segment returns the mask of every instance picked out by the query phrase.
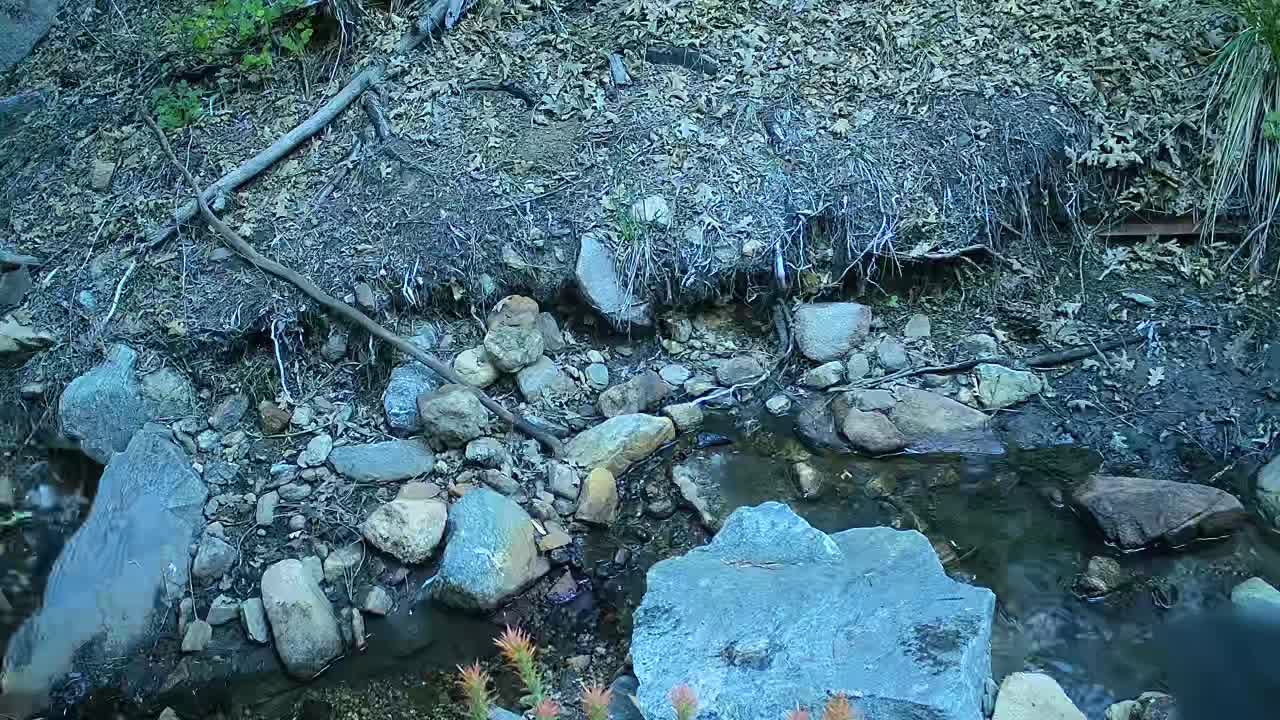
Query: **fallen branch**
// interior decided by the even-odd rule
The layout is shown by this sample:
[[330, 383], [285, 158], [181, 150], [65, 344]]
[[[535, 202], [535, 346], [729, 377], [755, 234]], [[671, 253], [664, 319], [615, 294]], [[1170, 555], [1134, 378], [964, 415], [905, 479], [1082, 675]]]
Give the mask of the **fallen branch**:
[[0, 250], [0, 268], [28, 266], [39, 266], [43, 264], [43, 260], [36, 257]]
[[[352, 306], [333, 297], [298, 272], [262, 255], [216, 215], [209, 206], [195, 178], [177, 158], [163, 133], [149, 116], [144, 113], [143, 118], [159, 140], [165, 154], [182, 175], [195, 194], [200, 214], [226, 244], [258, 268], [289, 282], [338, 317], [364, 330], [424, 364], [451, 383], [467, 387], [451, 368], [400, 336], [390, 331]], [[537, 428], [522, 417], [508, 410], [479, 389], [471, 388], [484, 407], [528, 436], [535, 439], [557, 458], [561, 453], [561, 444], [555, 437]]]
[[1015, 369], [1046, 368], [1061, 365], [1083, 359], [1125, 346], [1139, 344], [1146, 341], [1147, 337], [1140, 333], [1110, 340], [1100, 344], [1092, 344], [1039, 355], [1023, 360], [1006, 357], [989, 357], [972, 359], [948, 365], [927, 367], [902, 370], [879, 378], [873, 378], [835, 389], [845, 391], [875, 387], [900, 379], [927, 374], [945, 375], [968, 371], [982, 364], [995, 364]]

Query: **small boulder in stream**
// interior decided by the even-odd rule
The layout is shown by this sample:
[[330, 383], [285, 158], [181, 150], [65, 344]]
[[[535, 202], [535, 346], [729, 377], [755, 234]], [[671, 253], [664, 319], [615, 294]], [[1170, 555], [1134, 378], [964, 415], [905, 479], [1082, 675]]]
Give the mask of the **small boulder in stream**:
[[984, 437], [988, 434], [988, 417], [980, 411], [938, 393], [909, 388], [899, 388], [898, 401], [888, 412], [888, 416], [912, 448], [940, 450], [950, 449], [950, 445], [959, 440]]
[[795, 706], [821, 707], [832, 692], [848, 693], [865, 718], [979, 719], [990, 668], [990, 635], [995, 599], [991, 591], [950, 580], [926, 538], [915, 531], [860, 527], [830, 536], [813, 528], [783, 504], [771, 502], [733, 512], [710, 544], [653, 565], [648, 574], [646, 595], [635, 615], [631, 652], [639, 687], [636, 699], [645, 718], [671, 718], [668, 692], [679, 683], [689, 684], [703, 706], [726, 718], [782, 718]]
[[864, 411], [854, 408], [849, 408], [840, 427], [854, 449], [873, 455], [879, 455], [897, 452], [907, 446], [906, 438], [885, 415], [877, 412]]
[[1123, 550], [1134, 550], [1158, 543], [1170, 546], [1184, 545], [1197, 539], [1218, 537], [1229, 533], [1246, 521], [1247, 515], [1242, 505], [1234, 496], [1211, 486], [1142, 478], [1096, 475], [1078, 485], [1072, 495], [1073, 505], [1091, 516], [1107, 540]]
[[261, 597], [278, 653], [289, 674], [299, 679], [309, 679], [320, 672], [343, 652], [344, 644], [332, 606], [320, 587], [317, 578], [298, 559], [285, 559], [277, 562], [266, 569], [261, 580]]
[[1001, 683], [992, 720], [1086, 720], [1085, 715], [1072, 703], [1055, 679], [1043, 674], [1019, 672], [1010, 675]]
[[616, 476], [621, 475], [635, 463], [647, 457], [659, 447], [675, 438], [675, 427], [671, 419], [644, 414], [628, 414], [614, 417], [579, 434], [566, 444], [564, 457], [566, 461], [587, 469], [603, 466]]
[[125, 345], [114, 345], [108, 350], [105, 360], [93, 369], [71, 381], [64, 390], [59, 400], [58, 417], [63, 432], [79, 443], [83, 452], [97, 462], [105, 464], [117, 453], [124, 451], [134, 434], [152, 417], [135, 372], [138, 357], [135, 351]]
[[496, 608], [534, 582], [550, 569], [550, 563], [538, 552], [536, 531], [528, 513], [512, 500], [487, 488], [478, 488], [470, 491], [449, 510], [445, 551], [437, 575], [432, 579], [434, 596], [440, 602], [464, 610], [488, 611]]
[[190, 545], [204, 524], [202, 510], [208, 492], [202, 480], [193, 472], [189, 458], [172, 440], [167, 428], [148, 424], [134, 434], [124, 451], [114, 455], [102, 475], [87, 519], [65, 545], [49, 573], [41, 609], [21, 626], [9, 642], [4, 661], [3, 692], [43, 697], [57, 679], [83, 665], [93, 665], [149, 647], [190, 580]]
[[871, 328], [872, 312], [869, 307], [856, 303], [815, 303], [800, 306], [794, 314], [792, 326], [795, 339], [802, 354], [810, 360], [823, 363], [843, 358], [855, 347], [861, 344]]

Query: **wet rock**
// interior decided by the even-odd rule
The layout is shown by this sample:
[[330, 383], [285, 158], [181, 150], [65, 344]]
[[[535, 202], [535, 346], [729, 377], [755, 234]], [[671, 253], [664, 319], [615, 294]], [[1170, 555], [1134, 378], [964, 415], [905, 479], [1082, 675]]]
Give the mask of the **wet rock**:
[[[49, 575], [40, 609], [11, 636], [4, 660], [4, 692], [44, 697], [54, 682], [73, 669], [73, 663], [99, 663], [148, 649], [191, 580], [189, 547], [204, 523], [201, 511], [208, 493], [182, 450], [172, 442], [166, 428], [148, 424], [135, 434], [123, 452], [116, 453], [103, 472], [87, 518], [63, 548]], [[86, 601], [86, 588], [93, 588], [91, 603]]]
[[333, 439], [328, 433], [322, 433], [310, 439], [303, 451], [299, 454], [297, 462], [299, 466], [305, 468], [322, 466], [328, 458], [333, 448]]
[[980, 431], [987, 427], [989, 418], [983, 413], [937, 393], [903, 387], [899, 391], [899, 400], [888, 413], [889, 418], [911, 444], [937, 437]]
[[664, 381], [657, 373], [650, 370], [642, 373], [623, 383], [614, 386], [602, 392], [597, 401], [598, 408], [602, 415], [610, 418], [622, 415], [634, 414], [655, 408], [672, 392], [673, 388]]
[[566, 395], [572, 392], [573, 386], [571, 381], [563, 374], [552, 360], [543, 355], [538, 358], [534, 363], [520, 370], [516, 375], [517, 386], [526, 401], [532, 403], [547, 398], [559, 395]]
[[291, 417], [291, 413], [270, 401], [264, 400], [259, 403], [259, 420], [263, 433], [267, 435], [274, 435], [282, 433], [288, 428]]
[[801, 378], [801, 384], [810, 388], [822, 390], [842, 382], [844, 375], [844, 364], [839, 361], [833, 361], [806, 371]]
[[99, 463], [107, 463], [113, 455], [124, 450], [137, 430], [150, 420], [151, 416], [135, 375], [137, 353], [122, 344], [110, 347], [103, 363], [69, 383], [60, 397], [58, 411], [62, 431], [69, 437], [78, 441], [84, 453]]
[[850, 450], [848, 445], [837, 431], [837, 422], [828, 398], [816, 397], [803, 402], [795, 426], [795, 432], [804, 444], [815, 452], [827, 452], [848, 453]]
[[662, 368], [659, 372], [660, 377], [669, 384], [675, 386], [681, 386], [693, 376], [691, 372], [686, 366], [675, 364], [668, 364]]
[[1085, 598], [1096, 598], [1104, 596], [1113, 592], [1129, 582], [1129, 578], [1116, 559], [1103, 556], [1094, 556], [1089, 558], [1086, 568], [1075, 580], [1075, 592]]
[[696, 375], [684, 383], [684, 391], [693, 397], [700, 397], [720, 388], [713, 377], [702, 375]]
[[378, 483], [399, 481], [431, 473], [435, 464], [435, 456], [425, 444], [418, 440], [395, 440], [369, 444], [347, 445], [332, 449], [328, 457], [328, 462], [337, 473], [352, 481]]
[[214, 407], [208, 419], [208, 423], [213, 429], [221, 431], [228, 431], [238, 424], [248, 410], [249, 406], [249, 397], [242, 393], [236, 393], [224, 399]]
[[1085, 715], [1078, 710], [1054, 679], [1044, 674], [1018, 672], [1006, 677], [1000, 686], [992, 720], [1085, 720]]
[[1009, 407], [1021, 403], [1042, 392], [1044, 385], [1043, 380], [1033, 372], [1016, 370], [995, 364], [981, 364], [974, 369], [978, 379], [977, 396], [983, 407], [996, 409]]
[[466, 461], [487, 468], [497, 468], [510, 462], [510, 455], [500, 441], [494, 438], [485, 437], [474, 440], [467, 444], [465, 452]]
[[582, 485], [578, 500], [578, 505], [575, 516], [578, 520], [592, 524], [608, 526], [612, 524], [617, 511], [619, 500], [616, 479], [610, 471], [604, 468], [596, 468], [589, 473]]
[[791, 399], [784, 394], [778, 394], [769, 398], [765, 404], [766, 409], [771, 415], [778, 416], [786, 415], [791, 410], [792, 404]]
[[672, 420], [678, 431], [685, 432], [700, 426], [705, 418], [701, 405], [692, 402], [669, 405], [662, 409], [663, 414]]
[[180, 650], [184, 653], [193, 653], [202, 652], [212, 639], [212, 626], [206, 621], [197, 619], [191, 622], [183, 635]]
[[263, 494], [257, 499], [255, 513], [255, 522], [258, 527], [269, 527], [273, 524], [276, 512], [280, 499], [278, 492], [273, 490]]
[[[1166, 694], [1157, 692], [1145, 692], [1137, 700], [1128, 700], [1113, 704], [1105, 711], [1104, 720], [1179, 720], [1180, 716], [1174, 698]], [[1242, 717], [1237, 714], [1230, 717]]]
[[906, 368], [910, 363], [906, 350], [902, 343], [892, 338], [886, 338], [879, 343], [876, 348], [877, 359], [884, 370], [895, 371]]
[[817, 497], [821, 494], [824, 484], [822, 474], [810, 464], [805, 462], [797, 462], [792, 465], [792, 473], [802, 497], [809, 499]]
[[1231, 602], [1236, 608], [1262, 611], [1280, 617], [1280, 591], [1259, 577], [1253, 577], [1235, 586], [1230, 593]]
[[916, 314], [911, 316], [904, 328], [903, 335], [908, 338], [924, 338], [931, 336], [931, 322], [929, 316], [922, 314]]
[[974, 334], [962, 338], [959, 342], [959, 348], [968, 358], [986, 358], [995, 357], [998, 353], [998, 346], [995, 338], [987, 334]]
[[632, 296], [616, 271], [612, 252], [596, 233], [587, 232], [581, 236], [579, 251], [575, 266], [575, 281], [580, 293], [592, 307], [610, 322], [616, 329], [624, 329], [629, 326], [651, 327], [653, 322], [650, 305]]
[[635, 201], [631, 207], [632, 217], [637, 221], [643, 223], [669, 227], [672, 221], [672, 214], [666, 199], [660, 195], [650, 195]]
[[251, 641], [258, 644], [267, 644], [270, 639], [270, 630], [261, 597], [252, 597], [241, 602], [239, 610], [241, 623], [247, 638]]
[[446, 503], [436, 500], [409, 500], [397, 499], [383, 505], [373, 512], [361, 525], [361, 531], [366, 540], [379, 549], [410, 565], [419, 564], [430, 558], [443, 535], [448, 514]]
[[497, 303], [489, 314], [486, 320], [486, 329], [491, 330], [501, 327], [533, 328], [537, 326], [540, 310], [538, 303], [530, 297], [518, 295], [511, 295], [504, 298]]
[[223, 625], [236, 619], [239, 614], [240, 603], [230, 596], [219, 594], [212, 602], [206, 618], [209, 625], [218, 626]]
[[1260, 470], [1257, 475], [1255, 489], [1255, 494], [1260, 512], [1276, 529], [1280, 529], [1280, 455], [1277, 455]]
[[855, 449], [873, 455], [880, 455], [896, 452], [905, 448], [907, 444], [906, 438], [886, 416], [877, 412], [869, 412], [851, 408], [844, 417], [841, 427], [843, 433]]
[[725, 457], [721, 452], [692, 454], [685, 462], [672, 466], [671, 477], [684, 503], [693, 509], [698, 515], [700, 521], [707, 530], [715, 532], [720, 529], [728, 512], [720, 486], [721, 481], [727, 472]]
[[1138, 549], [1158, 542], [1172, 546], [1180, 546], [1199, 538], [1217, 537], [1229, 533], [1245, 522], [1247, 515], [1237, 499], [1224, 491], [1205, 485], [1140, 478], [1096, 475], [1078, 485], [1071, 496], [1073, 504], [1090, 515], [1108, 540], [1124, 550]]
[[863, 353], [856, 353], [850, 356], [846, 364], [846, 375], [849, 381], [852, 382], [866, 377], [870, 371], [870, 363], [868, 357]]
[[574, 500], [578, 497], [580, 483], [578, 472], [569, 466], [557, 461], [553, 461], [548, 464], [547, 475], [547, 488], [555, 495], [562, 498]]
[[585, 369], [584, 373], [589, 383], [594, 387], [598, 389], [602, 389], [608, 387], [610, 377], [610, 373], [608, 367], [601, 363], [591, 363]]
[[453, 368], [463, 382], [470, 386], [482, 388], [487, 387], [496, 381], [500, 376], [500, 372], [489, 359], [483, 347], [478, 347], [463, 351], [453, 361]]
[[754, 357], [747, 355], [741, 355], [720, 362], [716, 369], [716, 378], [720, 384], [727, 387], [756, 380], [766, 372], [765, 368]]
[[581, 433], [568, 442], [565, 448], [565, 460], [583, 468], [604, 467], [616, 476], [623, 473], [635, 463], [647, 457], [659, 447], [675, 438], [675, 426], [669, 419], [643, 414], [631, 414], [614, 417]]
[[187, 377], [174, 368], [166, 366], [145, 375], [140, 379], [140, 388], [142, 396], [149, 408], [151, 417], [156, 418], [172, 418], [190, 415], [195, 407], [195, 391]]
[[342, 329], [334, 329], [328, 336], [320, 349], [320, 353], [323, 359], [329, 362], [338, 362], [342, 360], [346, 357], [348, 351], [349, 337], [348, 333]]
[[56, 340], [52, 334], [48, 332], [17, 321], [11, 316], [0, 317], [0, 358], [5, 358], [37, 352], [48, 348], [55, 344]]
[[554, 316], [547, 312], [543, 312], [538, 315], [537, 327], [543, 338], [544, 352], [555, 353], [561, 351], [565, 346], [564, 337]]
[[489, 330], [484, 339], [484, 348], [489, 361], [501, 372], [514, 373], [536, 362], [543, 354], [544, 347], [541, 333], [535, 327], [509, 326], [498, 326]]
[[796, 310], [793, 319], [793, 332], [797, 345], [804, 356], [813, 361], [823, 363], [839, 359], [861, 344], [870, 330], [872, 315], [870, 308], [856, 303], [818, 303], [803, 305]]
[[289, 673], [298, 679], [309, 679], [321, 671], [344, 651], [343, 640], [330, 602], [321, 590], [315, 577], [297, 559], [285, 559], [272, 564], [263, 574], [261, 582], [262, 602], [269, 621], [277, 652]]
[[420, 430], [421, 422], [417, 406], [417, 397], [432, 392], [443, 384], [443, 379], [423, 363], [412, 361], [398, 366], [393, 369], [382, 397], [382, 402], [385, 419], [393, 434], [401, 437], [410, 435]]
[[465, 610], [493, 610], [534, 582], [549, 570], [549, 562], [538, 554], [536, 531], [528, 514], [512, 500], [485, 488], [478, 488], [469, 492], [450, 509], [444, 555], [433, 583], [435, 598], [448, 605]]
[[393, 601], [390, 595], [386, 589], [380, 586], [374, 585], [366, 594], [361, 605], [361, 609], [367, 613], [380, 616], [385, 616], [389, 614], [393, 607]]
[[204, 582], [219, 579], [234, 565], [238, 558], [238, 553], [234, 547], [221, 538], [207, 532], [202, 537], [195, 557], [192, 564], [192, 574], [195, 579]]
[[[645, 717], [670, 717], [669, 689], [687, 682], [705, 707], [726, 718], [781, 718], [798, 705], [820, 708], [833, 689], [857, 689], [857, 707], [869, 718], [927, 717], [939, 720], [980, 719], [985, 680], [990, 674], [989, 640], [995, 598], [989, 591], [948, 579], [927, 540], [917, 532], [863, 527], [830, 536], [814, 529], [781, 503], [767, 503], [735, 511], [710, 543], [681, 557], [658, 562], [648, 573], [646, 594], [635, 616], [631, 653], [639, 686], [637, 700]], [[813, 647], [833, 648], [833, 652], [813, 653]], [[936, 597], [956, 598], [943, 604]]]
[[460, 447], [483, 434], [491, 416], [470, 388], [457, 385], [446, 385], [435, 391], [418, 398], [419, 413], [425, 434], [449, 447]]

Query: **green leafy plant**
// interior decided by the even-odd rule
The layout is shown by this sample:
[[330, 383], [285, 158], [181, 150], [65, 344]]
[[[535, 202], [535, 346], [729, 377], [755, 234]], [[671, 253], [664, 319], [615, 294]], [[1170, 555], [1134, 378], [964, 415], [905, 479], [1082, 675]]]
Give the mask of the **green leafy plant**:
[[696, 715], [698, 707], [698, 699], [691, 687], [686, 684], [681, 683], [672, 688], [668, 694], [668, 698], [675, 712], [677, 720], [691, 720]]
[[279, 40], [280, 46], [293, 55], [298, 56], [303, 54], [313, 34], [310, 18], [305, 18], [295, 23], [290, 30], [280, 36]]
[[240, 55], [239, 66], [246, 71], [259, 70], [273, 66], [272, 51], [275, 45], [294, 56], [302, 56], [313, 35], [312, 21], [310, 17], [302, 17], [277, 36], [272, 35], [276, 24], [289, 13], [304, 7], [304, 0], [213, 0], [215, 1], [177, 23], [181, 33], [186, 35], [191, 48], [211, 62], [219, 56]]
[[1210, 142], [1210, 133], [1216, 128], [1212, 157], [1214, 170], [1208, 194], [1206, 233], [1212, 235], [1216, 217], [1237, 197], [1243, 198], [1253, 228], [1245, 240], [1250, 246], [1252, 265], [1256, 271], [1265, 252], [1267, 240], [1280, 203], [1280, 143], [1267, 141], [1277, 134], [1276, 113], [1280, 112], [1280, 0], [1225, 0], [1227, 6], [1243, 19], [1244, 29], [1223, 47], [1213, 65], [1214, 81], [1209, 98], [1208, 111], [1216, 124], [1206, 123], [1206, 142]]
[[175, 129], [185, 127], [195, 122], [203, 114], [202, 97], [199, 91], [191, 87], [183, 80], [174, 85], [155, 89], [152, 94], [152, 101], [157, 121], [162, 128]]
[[1263, 135], [1265, 139], [1271, 142], [1280, 142], [1280, 111], [1268, 112], [1264, 118], [1263, 127]]

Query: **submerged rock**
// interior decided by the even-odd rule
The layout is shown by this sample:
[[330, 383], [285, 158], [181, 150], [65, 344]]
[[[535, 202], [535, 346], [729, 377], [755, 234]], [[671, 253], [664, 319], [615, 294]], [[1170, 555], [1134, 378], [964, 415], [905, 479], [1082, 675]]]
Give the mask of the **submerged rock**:
[[434, 598], [448, 605], [467, 610], [493, 610], [544, 575], [550, 568], [549, 562], [538, 553], [536, 530], [528, 514], [515, 502], [489, 489], [477, 488], [469, 492], [450, 509], [445, 550], [438, 573], [433, 580]]
[[645, 718], [671, 718], [668, 692], [679, 683], [688, 683], [704, 707], [725, 718], [781, 718], [798, 705], [820, 708], [831, 693], [844, 692], [853, 695], [857, 711], [869, 718], [929, 718], [937, 720], [975, 720], [981, 716], [985, 682], [990, 674], [989, 642], [995, 596], [989, 591], [948, 579], [928, 541], [917, 532], [865, 527], [831, 535], [815, 530], [783, 504], [767, 503], [733, 512], [710, 544], [654, 565], [648, 574], [646, 594], [635, 616], [631, 653], [639, 687], [637, 699]]
[[1140, 478], [1096, 475], [1081, 483], [1073, 492], [1072, 503], [1092, 517], [1108, 541], [1125, 550], [1139, 549], [1158, 542], [1173, 546], [1183, 545], [1197, 539], [1223, 536], [1245, 522], [1247, 515], [1243, 507], [1235, 497], [1219, 489], [1204, 485]]
[[855, 347], [861, 345], [870, 330], [872, 315], [870, 308], [857, 303], [817, 303], [803, 305], [796, 310], [793, 320], [793, 331], [796, 342], [802, 354], [813, 361], [823, 363], [843, 358]]
[[382, 401], [385, 417], [392, 434], [399, 436], [411, 435], [420, 429], [421, 423], [417, 405], [417, 398], [424, 393], [429, 393], [440, 387], [444, 381], [424, 364], [414, 361], [397, 366], [393, 369], [382, 397]]
[[329, 454], [328, 461], [335, 471], [351, 481], [377, 483], [403, 480], [430, 473], [435, 465], [434, 453], [420, 440], [394, 440], [370, 444], [348, 445], [335, 448]]
[[[1113, 704], [1105, 710], [1104, 720], [1179, 720], [1180, 716], [1175, 699], [1167, 694], [1156, 692], [1145, 692], [1135, 700], [1128, 700]], [[1232, 713], [1223, 717], [1239, 718], [1252, 716]]]
[[977, 397], [984, 407], [995, 409], [1007, 408], [1025, 401], [1044, 390], [1044, 383], [1041, 377], [1030, 371], [1022, 371], [995, 364], [981, 364], [974, 369], [978, 379]]
[[614, 417], [577, 435], [565, 446], [565, 460], [584, 468], [604, 467], [616, 476], [621, 475], [635, 463], [647, 457], [659, 447], [675, 438], [675, 428], [671, 419], [643, 414], [631, 414]]
[[43, 697], [57, 679], [83, 665], [97, 665], [113, 658], [128, 656], [151, 644], [190, 581], [190, 545], [203, 524], [202, 508], [207, 496], [205, 485], [193, 471], [189, 460], [163, 427], [148, 425], [135, 434], [125, 449], [112, 458], [102, 475], [87, 519], [64, 547], [50, 571], [41, 609], [21, 626], [9, 643], [4, 660], [3, 691]]
[[343, 652], [344, 644], [333, 609], [314, 576], [298, 559], [285, 559], [277, 562], [266, 569], [261, 580], [262, 603], [269, 622], [277, 651], [288, 673], [299, 679], [309, 679], [320, 672]]
[[1089, 558], [1086, 568], [1075, 580], [1075, 591], [1080, 595], [1087, 598], [1096, 598], [1104, 596], [1113, 592], [1129, 582], [1129, 578], [1119, 563], [1115, 559], [1103, 556], [1095, 556]]
[[575, 280], [579, 291], [592, 307], [609, 321], [615, 328], [624, 329], [629, 326], [651, 327], [653, 323], [650, 305], [632, 296], [617, 274], [612, 251], [596, 234], [588, 232], [581, 236], [579, 251], [575, 266]]
[[110, 347], [103, 363], [68, 383], [59, 400], [58, 414], [63, 433], [78, 442], [83, 452], [98, 463], [106, 464], [114, 454], [124, 451], [134, 434], [152, 417], [135, 374], [137, 353], [123, 344]]
[[1054, 679], [1043, 673], [1012, 673], [1002, 682], [997, 696], [993, 720], [1086, 720], [1085, 715], [1077, 709]]

